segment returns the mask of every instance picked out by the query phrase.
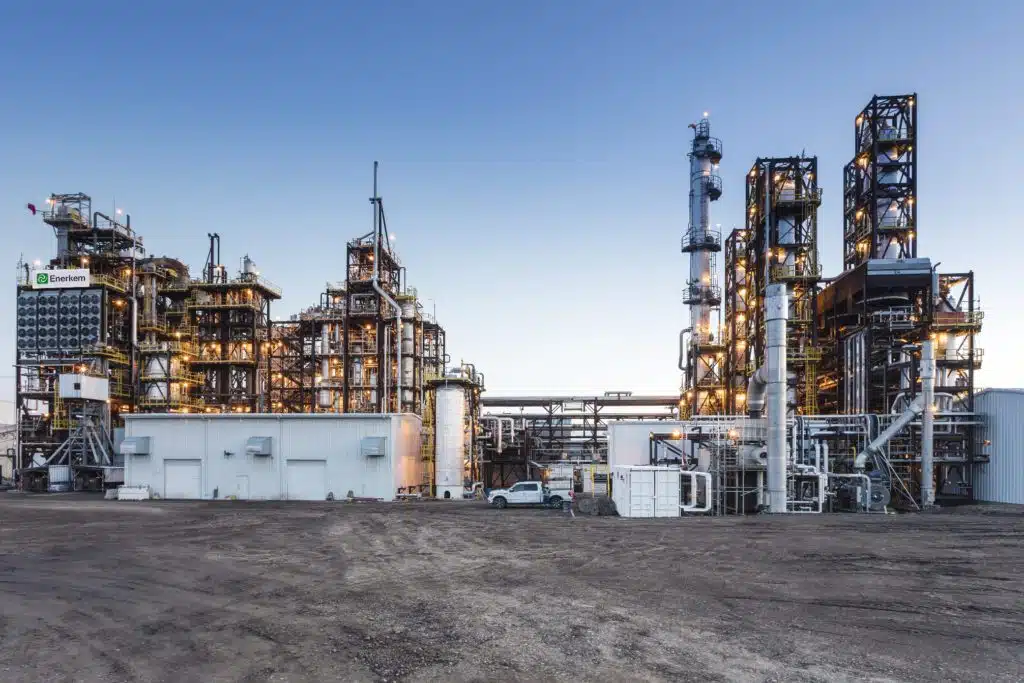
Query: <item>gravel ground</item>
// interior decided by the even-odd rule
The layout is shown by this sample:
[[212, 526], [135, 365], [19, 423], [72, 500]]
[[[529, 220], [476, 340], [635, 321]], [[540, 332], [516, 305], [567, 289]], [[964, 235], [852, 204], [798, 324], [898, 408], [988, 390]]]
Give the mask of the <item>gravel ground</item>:
[[430, 680], [757, 681], [1024, 681], [1024, 513], [1017, 509], [984, 507], [904, 516], [810, 516], [651, 520], [567, 516], [555, 510], [497, 510], [474, 503], [326, 504], [276, 503], [116, 503], [88, 497], [0, 494], [0, 681], [337, 681]]

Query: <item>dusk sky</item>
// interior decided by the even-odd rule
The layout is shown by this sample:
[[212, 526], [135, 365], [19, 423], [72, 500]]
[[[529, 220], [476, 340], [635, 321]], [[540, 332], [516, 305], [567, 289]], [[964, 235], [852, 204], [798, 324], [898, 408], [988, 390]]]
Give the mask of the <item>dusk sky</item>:
[[[451, 357], [476, 363], [493, 393], [678, 392], [677, 334], [688, 323], [680, 295], [689, 268], [678, 242], [687, 225], [689, 123], [710, 110], [713, 134], [723, 140], [723, 198], [712, 206], [712, 221], [727, 231], [743, 222], [743, 175], [757, 156], [817, 155], [824, 198], [819, 215], [821, 254], [827, 276], [841, 266], [841, 169], [853, 154], [853, 118], [874, 94], [919, 93], [919, 252], [948, 271], [974, 270], [985, 317], [983, 386], [1024, 386], [1024, 363], [1020, 359], [1021, 194], [1024, 152], [1024, 2], [725, 2], [561, 0], [356, 2], [5, 3], [0, 23], [2, 76], [0, 219], [10, 290], [0, 300], [0, 356], [13, 361], [14, 266], [19, 257], [48, 259], [55, 245], [51, 229], [24, 209], [51, 193], [86, 192], [98, 210], [124, 208], [152, 253], [180, 257], [200, 271], [208, 232], [221, 233], [223, 259], [233, 273], [245, 252], [286, 292], [274, 315], [281, 318], [315, 302], [326, 281], [344, 280], [344, 242], [370, 229], [372, 162], [381, 161], [381, 194], [410, 280], [447, 329]], [[9, 419], [14, 372], [7, 370], [0, 395]]]

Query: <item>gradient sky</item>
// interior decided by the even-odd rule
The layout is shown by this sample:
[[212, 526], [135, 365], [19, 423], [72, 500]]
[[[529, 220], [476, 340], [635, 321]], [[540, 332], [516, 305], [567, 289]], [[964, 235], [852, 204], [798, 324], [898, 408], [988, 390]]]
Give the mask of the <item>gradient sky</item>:
[[[0, 298], [0, 357], [13, 359], [13, 268], [18, 258], [50, 258], [55, 244], [51, 231], [23, 208], [53, 192], [86, 192], [98, 210], [124, 207], [152, 253], [182, 257], [198, 271], [205, 256], [207, 232], [221, 233], [223, 259], [234, 270], [245, 252], [286, 292], [275, 318], [313, 304], [326, 281], [343, 279], [344, 243], [370, 226], [371, 162], [381, 160], [381, 194], [410, 280], [447, 329], [451, 356], [476, 363], [493, 393], [625, 390], [671, 393], [678, 389], [677, 335], [687, 318], [680, 299], [688, 264], [678, 245], [687, 223], [687, 125], [709, 109], [713, 133], [724, 141], [724, 194], [711, 216], [726, 231], [743, 223], [743, 175], [756, 156], [817, 154], [823, 195], [819, 237], [826, 274], [834, 275], [841, 264], [841, 168], [852, 156], [854, 116], [874, 94], [919, 93], [919, 250], [947, 271], [974, 269], [985, 315], [983, 385], [1024, 386], [1020, 353], [1019, 290], [1024, 91], [1024, 2], [749, 2], [490, 0], [341, 3], [284, 2], [60, 3], [11, 0], [0, 15], [0, 78], [5, 96], [0, 112], [0, 237], [12, 278], [10, 296]], [[14, 388], [7, 378], [0, 399], [10, 402]]]

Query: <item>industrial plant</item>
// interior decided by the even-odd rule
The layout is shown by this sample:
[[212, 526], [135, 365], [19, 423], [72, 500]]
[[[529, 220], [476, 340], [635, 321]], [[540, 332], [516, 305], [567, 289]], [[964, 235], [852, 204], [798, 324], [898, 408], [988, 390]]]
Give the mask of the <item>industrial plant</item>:
[[[754, 158], [741, 183], [724, 181], [718, 171], [724, 150], [706, 115], [689, 128], [689, 223], [680, 244], [689, 266], [680, 302], [688, 308], [688, 325], [679, 334], [680, 393], [648, 397], [614, 389], [598, 396], [491, 396], [481, 371], [448, 355], [445, 330], [422, 303], [391, 243], [374, 165], [373, 229], [346, 242], [344, 270], [314, 304], [283, 320], [271, 312], [283, 294], [245, 254], [236, 273], [224, 266], [219, 235], [210, 233], [205, 265], [196, 277], [182, 259], [152, 255], [126, 216], [97, 213], [86, 194], [52, 194], [39, 214], [57, 236], [57, 253], [47, 264], [19, 264], [17, 316], [17, 467], [25, 489], [58, 491], [120, 487], [124, 494], [175, 498], [326, 499], [466, 498], [570, 468], [578, 495], [615, 497], [621, 516], [778, 513], [873, 512], [972, 501], [976, 466], [988, 459], [973, 384], [983, 354], [976, 341], [983, 319], [970, 270], [942, 271], [919, 251], [918, 198], [918, 101], [913, 95], [875, 96], [853, 118], [854, 143], [836, 195], [842, 203], [842, 273], [824, 274], [819, 251], [819, 211], [822, 201], [817, 158], [804, 153]], [[724, 236], [711, 221], [713, 205], [729, 191], [745, 193], [743, 225]]]

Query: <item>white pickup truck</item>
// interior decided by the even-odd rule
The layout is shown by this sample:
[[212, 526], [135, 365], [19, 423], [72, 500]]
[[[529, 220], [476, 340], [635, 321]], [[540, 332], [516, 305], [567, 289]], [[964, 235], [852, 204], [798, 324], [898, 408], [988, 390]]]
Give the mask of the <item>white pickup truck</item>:
[[499, 509], [503, 509], [511, 505], [543, 505], [556, 508], [572, 501], [574, 494], [570, 488], [552, 488], [539, 481], [519, 482], [507, 489], [495, 489], [490, 491], [488, 495], [488, 502]]

